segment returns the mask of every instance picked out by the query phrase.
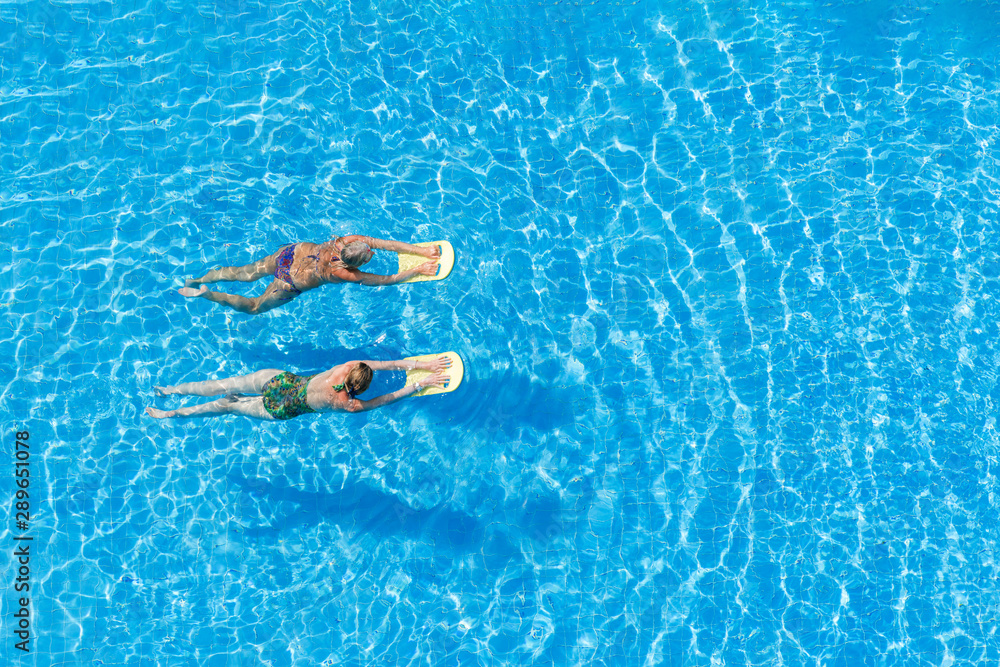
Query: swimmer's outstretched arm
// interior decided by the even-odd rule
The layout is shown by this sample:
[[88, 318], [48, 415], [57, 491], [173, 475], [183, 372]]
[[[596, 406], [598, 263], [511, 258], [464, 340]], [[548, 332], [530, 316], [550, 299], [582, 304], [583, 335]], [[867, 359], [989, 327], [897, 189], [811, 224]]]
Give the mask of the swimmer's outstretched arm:
[[349, 281], [368, 286], [382, 286], [399, 284], [417, 275], [435, 275], [438, 269], [438, 265], [436, 261], [428, 261], [414, 268], [388, 276], [368, 273], [356, 270], [349, 270], [350, 277]]
[[[412, 383], [394, 392], [380, 396], [370, 400], [351, 399], [346, 407], [348, 412], [362, 412], [375, 409], [412, 395], [418, 391], [428, 386], [443, 386], [449, 378], [442, 372], [438, 372], [433, 375], [425, 378], [419, 383]], [[374, 362], [378, 363], [393, 363], [391, 362]]]
[[398, 241], [378, 239], [373, 237], [358, 235], [350, 235], [341, 238], [342, 243], [346, 245], [355, 242], [359, 241], [366, 244], [371, 248], [377, 250], [387, 250], [399, 253], [420, 255], [430, 259], [434, 259], [440, 256], [440, 250], [438, 246], [418, 246]]
[[451, 359], [445, 356], [441, 356], [436, 359], [423, 361], [409, 360], [402, 360], [380, 361], [366, 360], [359, 362], [365, 364], [374, 370], [425, 370], [435, 372], [439, 372], [451, 367], [452, 364]]

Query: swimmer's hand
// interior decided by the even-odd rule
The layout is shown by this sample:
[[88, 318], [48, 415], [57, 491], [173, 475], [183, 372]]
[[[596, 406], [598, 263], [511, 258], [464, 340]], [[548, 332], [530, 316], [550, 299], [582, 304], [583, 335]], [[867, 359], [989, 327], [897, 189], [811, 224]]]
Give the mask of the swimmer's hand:
[[450, 377], [444, 373], [439, 371], [431, 375], [420, 380], [419, 384], [421, 389], [431, 386], [445, 386], [450, 379]]
[[436, 261], [430, 261], [419, 265], [416, 269], [417, 274], [432, 276], [437, 274], [438, 269], [438, 265]]
[[445, 356], [441, 356], [433, 360], [417, 362], [417, 369], [435, 372], [440, 372], [452, 366], [452, 362], [450, 358]]
[[436, 245], [423, 248], [422, 255], [430, 259], [435, 259], [439, 258], [441, 254], [440, 250], [440, 246]]

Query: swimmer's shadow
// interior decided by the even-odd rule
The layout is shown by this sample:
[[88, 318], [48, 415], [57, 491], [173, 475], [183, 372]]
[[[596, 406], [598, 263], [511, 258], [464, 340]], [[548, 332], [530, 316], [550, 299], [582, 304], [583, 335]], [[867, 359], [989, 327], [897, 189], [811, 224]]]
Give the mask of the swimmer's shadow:
[[244, 528], [244, 534], [253, 538], [264, 538], [273, 536], [280, 531], [316, 525], [323, 521], [332, 521], [351, 529], [364, 531], [381, 537], [400, 535], [409, 538], [430, 538], [438, 546], [464, 551], [470, 550], [482, 536], [482, 529], [473, 517], [443, 506], [421, 509], [408, 506], [398, 498], [375, 489], [364, 483], [347, 483], [343, 488], [332, 492], [300, 490], [289, 486], [280, 486], [261, 478], [251, 479], [232, 473], [226, 478], [242, 491], [242, 499], [248, 504], [257, 504], [251, 497], [265, 497], [276, 504], [284, 501], [296, 505], [297, 509], [284, 516], [276, 517], [273, 524]]
[[[422, 399], [419, 405], [431, 421], [452, 423], [460, 442], [476, 437], [491, 439], [496, 447], [503, 447], [508, 440], [515, 438], [520, 430], [527, 427], [536, 432], [550, 432], [559, 428], [566, 428], [577, 422], [581, 407], [586, 405], [587, 394], [578, 386], [563, 387], [540, 382], [523, 373], [510, 369], [499, 372], [491, 372], [485, 377], [479, 376], [467, 366], [465, 380], [454, 394], [441, 394]], [[396, 390], [402, 381], [387, 385], [389, 390]]]

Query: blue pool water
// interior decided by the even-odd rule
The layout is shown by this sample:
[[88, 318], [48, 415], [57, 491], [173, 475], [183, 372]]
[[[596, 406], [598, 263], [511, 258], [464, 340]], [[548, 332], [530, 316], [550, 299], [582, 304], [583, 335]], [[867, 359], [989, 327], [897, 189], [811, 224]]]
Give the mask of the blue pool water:
[[[10, 665], [994, 665], [1000, 657], [998, 432], [998, 96], [995, 2], [675, 3], [624, 0], [481, 3], [251, 2], [49, 3], [0, 4], [0, 191], [4, 456], [14, 460], [13, 432], [31, 430], [32, 653], [14, 649], [15, 565], [4, 561], [0, 657]], [[143, 408], [184, 404], [152, 396], [151, 386], [277, 367], [310, 373], [355, 358], [394, 358], [449, 349], [465, 358], [467, 381], [455, 394], [407, 401], [368, 414], [309, 416], [276, 425], [241, 418], [155, 423]], [[447, 281], [390, 288], [326, 287], [256, 319], [174, 293], [183, 278], [220, 264], [241, 264], [290, 242], [350, 233], [406, 240], [451, 239], [460, 261]], [[0, 533], [7, 554], [20, 534], [10, 517]], [[3, 498], [13, 503], [13, 465], [7, 465]], [[374, 270], [392, 270], [381, 252]]]

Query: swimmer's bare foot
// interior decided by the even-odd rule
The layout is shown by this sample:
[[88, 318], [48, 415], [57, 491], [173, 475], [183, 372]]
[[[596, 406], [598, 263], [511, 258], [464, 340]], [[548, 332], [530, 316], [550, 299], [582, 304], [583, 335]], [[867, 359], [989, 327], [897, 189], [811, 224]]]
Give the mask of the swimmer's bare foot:
[[154, 386], [154, 389], [158, 396], [164, 396], [176, 393], [172, 387], [168, 387]]
[[165, 411], [150, 407], [146, 407], [146, 413], [152, 417], [156, 419], [162, 419], [172, 417], [174, 416], [174, 411]]
[[188, 298], [201, 296], [209, 291], [206, 285], [202, 285], [198, 288], [188, 287], [178, 289], [178, 293]]
[[185, 282], [185, 287], [191, 288], [192, 287], [197, 287], [201, 285], [202, 284], [195, 279], [186, 279]]

